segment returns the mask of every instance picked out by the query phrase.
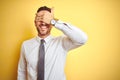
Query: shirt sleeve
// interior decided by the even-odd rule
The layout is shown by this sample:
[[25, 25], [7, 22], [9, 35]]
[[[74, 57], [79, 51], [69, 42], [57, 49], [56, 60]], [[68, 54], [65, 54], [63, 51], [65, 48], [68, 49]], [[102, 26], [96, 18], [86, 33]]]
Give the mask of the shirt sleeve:
[[78, 47], [84, 44], [87, 40], [87, 35], [80, 29], [70, 24], [62, 22], [63, 21], [57, 21], [55, 25], [55, 27], [63, 32], [66, 36], [63, 38], [62, 43], [64, 49], [66, 50], [70, 50]]
[[26, 61], [25, 56], [24, 52], [25, 54], [24, 46], [22, 44], [21, 50], [20, 57], [18, 65], [18, 73], [17, 80], [27, 80], [27, 76], [26, 78], [27, 75], [26, 70]]

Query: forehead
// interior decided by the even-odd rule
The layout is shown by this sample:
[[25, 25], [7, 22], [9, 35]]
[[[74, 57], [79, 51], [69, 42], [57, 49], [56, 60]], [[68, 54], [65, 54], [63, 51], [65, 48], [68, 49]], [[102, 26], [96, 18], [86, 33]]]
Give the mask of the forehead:
[[36, 16], [40, 16], [45, 14], [46, 13], [51, 13], [49, 11], [43, 10], [41, 12], [40, 10], [37, 14], [36, 12]]

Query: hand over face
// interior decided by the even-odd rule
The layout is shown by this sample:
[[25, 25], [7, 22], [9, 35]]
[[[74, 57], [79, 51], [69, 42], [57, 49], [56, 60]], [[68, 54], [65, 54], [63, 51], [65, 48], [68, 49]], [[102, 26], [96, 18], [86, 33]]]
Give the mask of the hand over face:
[[54, 18], [52, 13], [48, 12], [45, 12], [43, 18], [43, 22], [44, 22], [48, 24], [50, 24], [51, 20]]
[[48, 11], [44, 10], [37, 13], [36, 16], [35, 21], [41, 21], [47, 24], [50, 24], [50, 22], [54, 17], [53, 13], [53, 9], [51, 9], [51, 13]]

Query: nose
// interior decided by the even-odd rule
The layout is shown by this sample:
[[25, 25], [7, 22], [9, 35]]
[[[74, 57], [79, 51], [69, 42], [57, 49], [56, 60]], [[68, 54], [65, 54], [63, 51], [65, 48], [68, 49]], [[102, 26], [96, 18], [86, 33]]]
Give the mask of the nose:
[[39, 24], [43, 26], [47, 24], [42, 21], [38, 21], [41, 23]]

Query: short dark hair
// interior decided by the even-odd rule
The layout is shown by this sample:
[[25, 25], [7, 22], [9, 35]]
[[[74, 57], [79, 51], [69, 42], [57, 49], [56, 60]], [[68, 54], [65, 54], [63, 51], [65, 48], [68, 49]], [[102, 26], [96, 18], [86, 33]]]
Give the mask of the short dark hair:
[[43, 10], [45, 10], [51, 12], [51, 8], [50, 8], [46, 6], [41, 6], [43, 7], [38, 8], [37, 13]]

